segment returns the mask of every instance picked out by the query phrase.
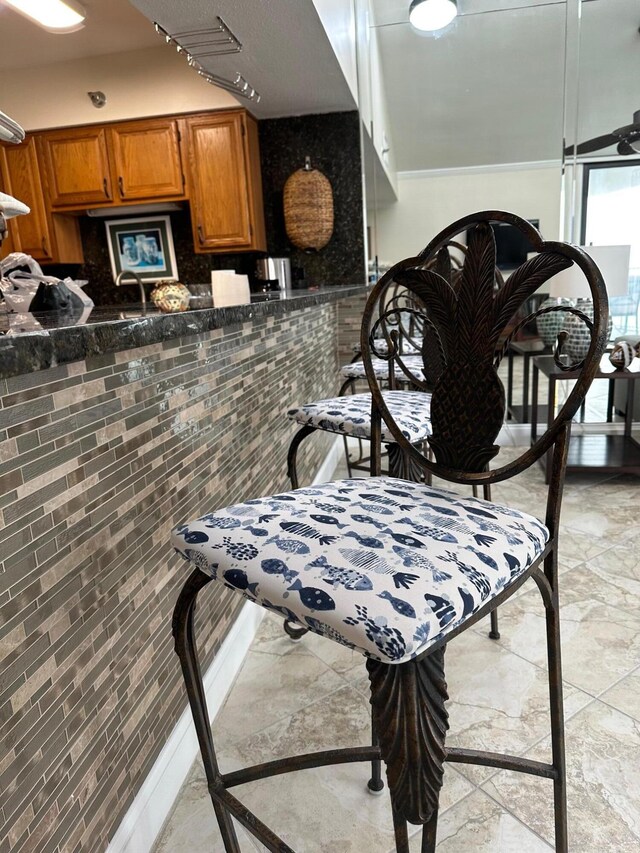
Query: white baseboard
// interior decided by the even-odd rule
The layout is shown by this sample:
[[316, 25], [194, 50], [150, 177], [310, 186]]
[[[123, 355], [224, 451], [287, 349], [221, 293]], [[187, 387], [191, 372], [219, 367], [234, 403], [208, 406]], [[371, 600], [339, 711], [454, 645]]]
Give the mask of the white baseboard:
[[[112, 839], [105, 853], [150, 853], [171, 811], [198, 752], [198, 743], [189, 707], [184, 711]], [[203, 677], [204, 688], [211, 720], [217, 715], [242, 665], [264, 615], [264, 610], [250, 602], [246, 602], [230, 630], [213, 662]], [[315, 485], [330, 480], [341, 456], [343, 444], [337, 436], [313, 481]]]

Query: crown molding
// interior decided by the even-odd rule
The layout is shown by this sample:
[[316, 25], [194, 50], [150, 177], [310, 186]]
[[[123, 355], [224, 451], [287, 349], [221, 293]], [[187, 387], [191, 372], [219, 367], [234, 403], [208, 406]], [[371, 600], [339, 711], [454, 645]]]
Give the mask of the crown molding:
[[424, 178], [461, 176], [477, 174], [485, 174], [518, 171], [538, 170], [556, 168], [561, 168], [563, 162], [558, 158], [558, 160], [533, 161], [513, 163], [491, 164], [471, 166], [397, 172], [398, 180], [412, 180]]

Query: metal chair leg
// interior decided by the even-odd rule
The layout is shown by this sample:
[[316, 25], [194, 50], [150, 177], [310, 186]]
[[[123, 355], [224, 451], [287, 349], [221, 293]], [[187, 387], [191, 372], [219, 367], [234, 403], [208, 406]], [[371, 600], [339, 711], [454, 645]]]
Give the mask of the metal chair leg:
[[[490, 613], [490, 628], [489, 637], [494, 640], [499, 640], [500, 638], [498, 612], [497, 608]], [[487, 501], [492, 501], [491, 490], [491, 484], [483, 484], [483, 498]]]
[[[552, 757], [553, 766], [557, 774], [554, 783], [555, 853], [568, 853], [568, 842], [565, 744], [560, 632], [560, 617], [557, 584], [554, 584], [550, 605], [546, 607], [546, 623], [550, 702]], [[555, 554], [548, 559], [555, 560]]]
[[437, 809], [433, 814], [431, 819], [423, 826], [421, 848], [421, 853], [435, 853], [436, 849], [438, 812]]
[[[189, 577], [180, 594], [174, 610], [172, 626], [176, 652], [179, 657], [199, 743], [209, 790], [210, 792], [222, 783], [214, 748], [194, 633], [194, 617], [197, 593], [212, 580], [197, 568]], [[211, 797], [224, 845], [225, 853], [241, 853], [235, 829], [229, 812], [215, 797]]]
[[426, 656], [393, 666], [369, 658], [367, 665], [371, 687], [371, 699], [375, 729], [379, 736], [381, 755], [385, 763], [393, 810], [397, 853], [409, 853], [406, 822], [427, 827], [422, 848], [430, 853], [435, 849], [435, 836], [439, 798], [446, 757], [445, 738], [448, 727], [448, 714], [444, 704], [448, 698], [444, 670], [444, 647], [439, 647]]
[[287, 619], [285, 619], [283, 625], [285, 633], [295, 642], [299, 641], [305, 634], [309, 632], [309, 629], [298, 625]]
[[289, 447], [287, 459], [287, 473], [291, 482], [293, 490], [298, 488], [297, 466], [296, 468], [298, 447], [305, 438], [316, 431], [314, 427], [305, 425], [294, 435]]
[[394, 809], [392, 811], [393, 816], [394, 832], [396, 849], [396, 853], [410, 853], [407, 823], [405, 819]]
[[[367, 787], [370, 793], [376, 795], [380, 794], [384, 788], [384, 783], [382, 779], [382, 763], [380, 759], [373, 759], [371, 765], [371, 777], [367, 784]], [[372, 717], [371, 721], [372, 733], [372, 746], [379, 746], [379, 740], [376, 729], [375, 721], [375, 717], [372, 709]]]

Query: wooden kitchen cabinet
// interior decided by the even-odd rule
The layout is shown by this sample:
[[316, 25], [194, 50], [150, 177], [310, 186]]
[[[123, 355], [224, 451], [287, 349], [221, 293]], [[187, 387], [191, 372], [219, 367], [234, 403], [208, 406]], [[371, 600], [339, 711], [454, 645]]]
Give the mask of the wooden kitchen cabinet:
[[41, 263], [83, 263], [83, 255], [77, 218], [71, 216], [52, 214], [45, 195], [38, 161], [35, 138], [31, 136], [19, 145], [8, 145], [0, 147], [0, 176], [3, 190], [28, 205], [30, 209], [29, 214], [9, 220], [9, 229], [11, 236], [11, 250], [25, 252]]
[[113, 201], [112, 187], [107, 149], [107, 129], [102, 126], [87, 126], [46, 132], [39, 135], [38, 139], [45, 178], [52, 208], [80, 208]]
[[257, 250], [266, 250], [257, 129], [256, 121], [244, 111], [238, 110], [191, 117], [186, 119], [192, 230], [194, 235], [194, 247], [196, 253]]
[[115, 124], [108, 128], [108, 147], [111, 157], [113, 180], [116, 198], [120, 202], [179, 198], [185, 195], [184, 179], [180, 147], [180, 135], [177, 119], [154, 119]]

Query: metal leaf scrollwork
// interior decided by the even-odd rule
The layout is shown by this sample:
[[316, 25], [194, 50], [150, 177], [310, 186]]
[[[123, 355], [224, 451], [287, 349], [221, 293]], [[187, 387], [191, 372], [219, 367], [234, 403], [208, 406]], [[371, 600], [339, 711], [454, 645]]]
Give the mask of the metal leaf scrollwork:
[[371, 659], [366, 662], [371, 685], [371, 701], [375, 723], [375, 729], [378, 733], [382, 757], [385, 763], [393, 807], [404, 819], [414, 824], [426, 824], [438, 807], [439, 793], [442, 786], [445, 756], [445, 739], [448, 728], [448, 715], [444, 704], [448, 698], [444, 670], [444, 646], [425, 657], [397, 665], [390, 665]]
[[[500, 352], [496, 357], [494, 365], [497, 368], [509, 349], [510, 345], [521, 329], [534, 321], [538, 317], [550, 313], [558, 312], [569, 313], [579, 318], [587, 327], [592, 334], [594, 330], [594, 323], [583, 311], [568, 305], [556, 305], [540, 309], [530, 314], [521, 321], [517, 325], [506, 339]], [[567, 330], [560, 330], [553, 353], [555, 365], [564, 372], [578, 371], [584, 364], [585, 358], [574, 363], [567, 364], [561, 361], [562, 349], [568, 335]]]
[[[496, 270], [496, 252], [494, 234], [487, 221], [476, 223], [470, 233], [463, 266], [455, 281], [449, 281], [436, 270], [447, 270], [443, 260], [439, 260], [432, 269], [405, 269], [396, 274], [395, 281], [404, 286], [418, 298], [430, 323], [425, 323], [425, 341], [422, 348], [425, 359], [425, 370], [433, 384], [431, 407], [432, 434], [429, 441], [438, 463], [450, 468], [470, 472], [483, 472], [499, 449], [495, 442], [504, 420], [505, 402], [504, 388], [497, 374], [495, 352], [500, 336], [524, 301], [548, 279], [571, 265], [572, 261], [559, 252], [546, 251], [525, 262], [501, 286]], [[432, 365], [427, 364], [427, 352]]]

